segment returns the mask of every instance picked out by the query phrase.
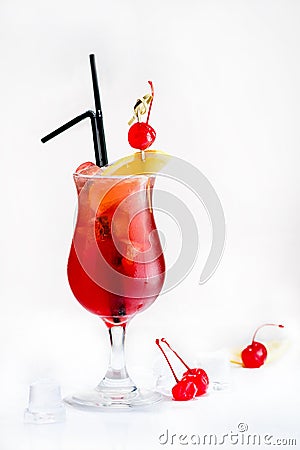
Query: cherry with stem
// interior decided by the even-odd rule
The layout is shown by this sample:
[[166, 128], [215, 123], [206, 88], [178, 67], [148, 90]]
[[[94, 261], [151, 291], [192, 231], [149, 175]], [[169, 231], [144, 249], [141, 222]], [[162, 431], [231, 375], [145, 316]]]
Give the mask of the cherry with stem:
[[145, 101], [146, 95], [142, 100], [138, 100], [138, 101], [135, 107], [135, 114], [138, 122], [131, 126], [128, 132], [128, 141], [130, 146], [141, 151], [142, 152], [150, 147], [153, 143], [156, 137], [156, 133], [152, 126], [149, 124], [149, 120], [154, 96], [154, 89], [152, 81], [148, 81], [151, 88], [151, 99], [150, 103], [146, 122], [140, 122], [140, 115], [146, 113], [146, 105]]
[[251, 344], [249, 345], [242, 351], [241, 356], [243, 362], [243, 366], [247, 368], [258, 368], [262, 366], [265, 362], [267, 357], [267, 350], [265, 346], [261, 343], [255, 340], [257, 334], [260, 329], [266, 326], [273, 326], [281, 328], [284, 328], [284, 326], [280, 324], [267, 323], [258, 327], [255, 331], [252, 340]]
[[190, 380], [186, 379], [179, 380], [175, 373], [175, 372], [165, 352], [160, 344], [159, 339], [156, 339], [155, 343], [158, 346], [167, 362], [176, 382], [176, 383], [172, 390], [173, 399], [179, 401], [187, 401], [195, 398], [197, 392], [197, 388], [194, 382]]
[[200, 396], [206, 393], [209, 383], [209, 379], [206, 372], [203, 369], [199, 368], [195, 368], [191, 369], [175, 350], [172, 348], [165, 338], [160, 339], [175, 355], [186, 368], [187, 370], [183, 375], [183, 379], [187, 378], [187, 377], [195, 383], [197, 387], [197, 392], [196, 397]]

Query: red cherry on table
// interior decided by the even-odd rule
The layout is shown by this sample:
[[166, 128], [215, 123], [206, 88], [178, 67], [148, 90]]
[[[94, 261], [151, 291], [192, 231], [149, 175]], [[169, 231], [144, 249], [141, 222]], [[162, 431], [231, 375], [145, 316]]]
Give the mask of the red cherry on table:
[[181, 380], [178, 379], [174, 371], [166, 354], [162, 348], [160, 344], [159, 339], [156, 339], [156, 343], [162, 352], [169, 366], [176, 381], [176, 385], [173, 387], [172, 392], [173, 398], [174, 400], [185, 401], [198, 397], [206, 393], [209, 384], [209, 380], [207, 375], [205, 371], [201, 368], [197, 368], [191, 369], [183, 360], [178, 354], [170, 345], [164, 337], [160, 340], [167, 345], [169, 349], [173, 352], [187, 369], [187, 370], [183, 375]]
[[172, 393], [174, 400], [179, 401], [187, 401], [193, 399], [194, 399], [197, 394], [197, 388], [194, 382], [189, 380], [190, 379], [182, 379], [181, 381], [177, 382], [177, 383], [172, 389]]
[[256, 333], [262, 328], [266, 326], [277, 326], [280, 328], [284, 328], [284, 325], [270, 324], [264, 324], [257, 328], [254, 334], [251, 345], [249, 345], [242, 351], [241, 356], [243, 362], [243, 366], [247, 368], [258, 368], [262, 366], [265, 362], [267, 357], [267, 349], [262, 343], [255, 341]]
[[137, 122], [129, 128], [128, 137], [128, 141], [131, 147], [141, 150], [145, 150], [150, 147], [153, 143], [156, 137], [156, 133], [154, 129], [147, 123], [143, 122]]
[[183, 373], [182, 380], [186, 380], [191, 381], [196, 385], [197, 389], [196, 397], [198, 397], [205, 394], [207, 391], [209, 384], [209, 379], [206, 372], [203, 369], [199, 368], [195, 368], [191, 369], [179, 355], [170, 345], [166, 340], [167, 339], [163, 338], [160, 340], [168, 346], [168, 347], [175, 355], [187, 369], [187, 371]]
[[188, 380], [193, 381], [196, 386], [197, 386], [197, 390], [196, 397], [198, 397], [205, 394], [207, 391], [209, 384], [209, 380], [207, 374], [203, 369], [199, 368], [197, 369], [190, 369], [186, 371], [183, 375], [182, 381], [183, 380]]
[[242, 352], [241, 356], [243, 363], [244, 367], [251, 368], [257, 368], [261, 367], [264, 363], [267, 357], [267, 350], [265, 346], [259, 342], [253, 341], [252, 343], [245, 348]]
[[169, 366], [172, 373], [176, 381], [176, 385], [172, 389], [172, 395], [174, 400], [181, 401], [187, 401], [195, 398], [197, 391], [197, 387], [193, 381], [194, 380], [186, 379], [179, 380], [175, 373], [173, 368], [165, 352], [160, 344], [160, 340], [157, 338], [155, 342], [163, 354], [166, 361]]

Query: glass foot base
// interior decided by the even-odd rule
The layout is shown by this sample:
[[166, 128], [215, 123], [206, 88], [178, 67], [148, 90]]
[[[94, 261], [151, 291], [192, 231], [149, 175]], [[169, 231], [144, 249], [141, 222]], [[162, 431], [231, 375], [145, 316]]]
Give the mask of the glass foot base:
[[160, 393], [147, 390], [142, 390], [135, 388], [135, 391], [124, 393], [114, 393], [100, 390], [96, 388], [89, 391], [79, 393], [65, 398], [64, 402], [69, 405], [78, 408], [86, 410], [98, 411], [112, 409], [128, 409], [139, 408], [154, 405], [162, 400], [162, 396]]

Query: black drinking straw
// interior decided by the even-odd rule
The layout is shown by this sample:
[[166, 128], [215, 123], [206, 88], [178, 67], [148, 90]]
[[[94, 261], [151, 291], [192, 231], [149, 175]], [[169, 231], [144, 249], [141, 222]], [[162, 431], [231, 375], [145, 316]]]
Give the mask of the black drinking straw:
[[78, 123], [86, 118], [90, 118], [92, 130], [96, 164], [100, 167], [104, 166], [108, 163], [104, 130], [103, 123], [103, 118], [100, 98], [100, 94], [97, 76], [96, 66], [95, 59], [95, 55], [91, 53], [90, 57], [90, 61], [92, 76], [94, 96], [95, 102], [96, 112], [89, 110], [71, 120], [47, 135], [40, 140], [44, 143]]
[[99, 144], [101, 151], [102, 161], [102, 165], [107, 165], [108, 162], [107, 155], [105, 137], [103, 122], [103, 117], [101, 105], [100, 94], [97, 74], [95, 56], [94, 54], [89, 54], [92, 77], [93, 87], [95, 103], [96, 115], [96, 121], [98, 132], [99, 140]]

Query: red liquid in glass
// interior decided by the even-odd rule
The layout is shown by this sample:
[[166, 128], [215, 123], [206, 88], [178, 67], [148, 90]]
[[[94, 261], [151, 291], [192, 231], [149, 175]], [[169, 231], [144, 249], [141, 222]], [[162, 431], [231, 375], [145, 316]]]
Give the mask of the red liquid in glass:
[[84, 177], [74, 175], [78, 193], [78, 216], [68, 262], [68, 277], [71, 288], [76, 299], [89, 311], [100, 316], [108, 326], [121, 325], [125, 323], [134, 315], [150, 306], [156, 299], [163, 285], [165, 274], [165, 264], [151, 206], [151, 199], [154, 179], [143, 176], [121, 179], [94, 177]]

